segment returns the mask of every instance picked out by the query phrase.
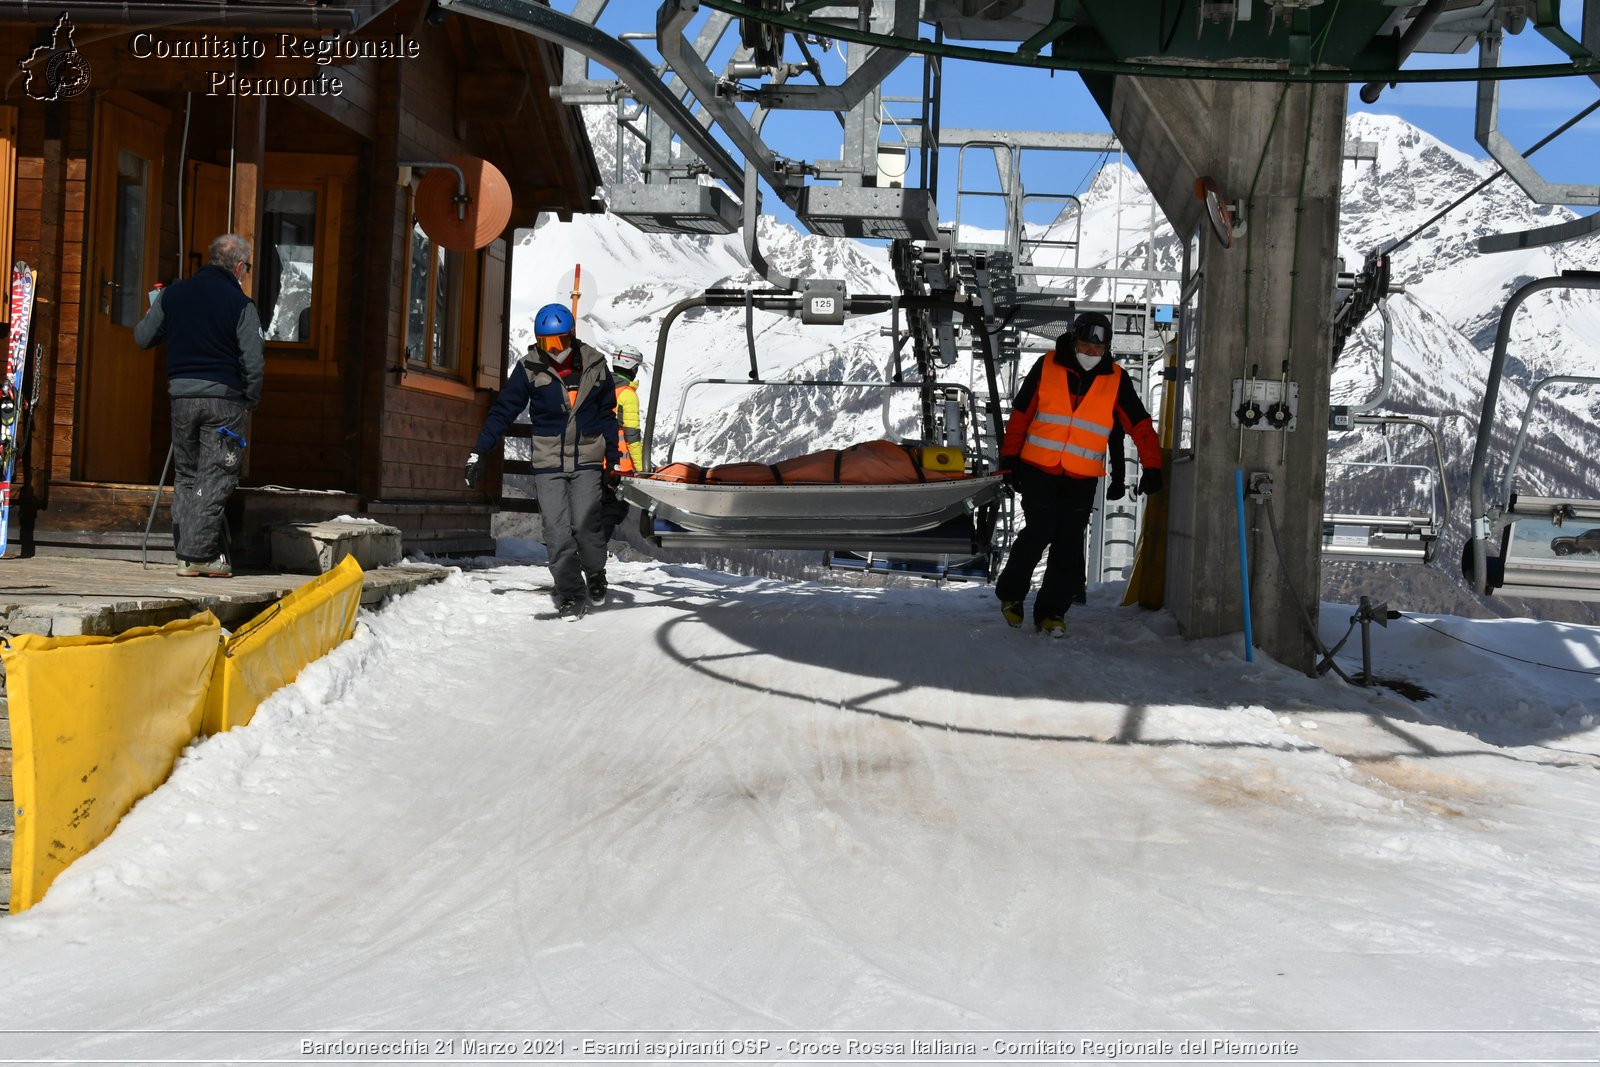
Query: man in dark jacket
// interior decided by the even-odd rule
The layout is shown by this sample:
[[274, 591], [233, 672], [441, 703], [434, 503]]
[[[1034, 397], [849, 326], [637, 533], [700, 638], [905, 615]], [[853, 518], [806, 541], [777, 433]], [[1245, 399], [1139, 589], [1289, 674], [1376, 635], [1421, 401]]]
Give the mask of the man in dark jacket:
[[1024, 526], [1011, 547], [1008, 562], [994, 585], [1005, 618], [1012, 627], [1020, 627], [1034, 570], [1048, 548], [1045, 576], [1033, 609], [1036, 629], [1053, 637], [1065, 636], [1064, 616], [1085, 581], [1084, 534], [1094, 504], [1097, 482], [1106, 473], [1105, 456], [1111, 436], [1125, 433], [1133, 438], [1143, 467], [1137, 490], [1149, 494], [1162, 489], [1161, 450], [1148, 414], [1126, 374], [1108, 355], [1111, 321], [1097, 311], [1079, 314], [1071, 331], [1035, 364], [1019, 389], [1001, 448], [1001, 470], [1022, 498]]
[[135, 343], [146, 349], [166, 340], [174, 463], [173, 533], [180, 577], [230, 577], [233, 569], [221, 546], [224, 507], [239, 478], [249, 413], [258, 407], [265, 377], [261, 325], [257, 308], [240, 284], [251, 268], [249, 242], [236, 234], [223, 234], [209, 244], [208, 263], [195, 274], [154, 292], [150, 309], [134, 330]]
[[524, 407], [529, 411], [531, 426], [530, 457], [559, 616], [571, 620], [583, 617], [590, 602], [601, 605], [606, 597], [606, 532], [600, 507], [604, 481], [632, 468], [620, 448], [614, 381], [603, 354], [576, 339], [573, 314], [562, 304], [549, 304], [535, 315], [536, 344], [509, 378], [493, 404], [464, 472], [468, 486], [475, 485], [483, 470], [483, 456], [493, 450]]

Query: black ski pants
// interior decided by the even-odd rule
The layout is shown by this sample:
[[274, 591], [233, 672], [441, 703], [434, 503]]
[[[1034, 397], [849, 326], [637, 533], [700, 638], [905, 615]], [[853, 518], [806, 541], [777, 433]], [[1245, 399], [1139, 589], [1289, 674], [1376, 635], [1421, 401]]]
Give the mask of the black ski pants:
[[1045, 574], [1032, 612], [1035, 620], [1065, 616], [1076, 594], [1085, 588], [1085, 532], [1095, 501], [1098, 479], [1047, 473], [1024, 463], [1018, 473], [1024, 525], [1011, 547], [1007, 562], [995, 584], [996, 596], [1003, 601], [1024, 601], [1031, 587], [1033, 574], [1041, 558], [1048, 552]]
[[176, 397], [171, 400], [174, 462], [174, 492], [172, 515], [175, 554], [183, 561], [210, 562], [222, 555], [221, 542], [224, 507], [239, 478], [243, 455], [238, 445], [217, 431], [224, 428], [243, 437], [247, 431], [248, 410], [242, 402], [210, 397]]

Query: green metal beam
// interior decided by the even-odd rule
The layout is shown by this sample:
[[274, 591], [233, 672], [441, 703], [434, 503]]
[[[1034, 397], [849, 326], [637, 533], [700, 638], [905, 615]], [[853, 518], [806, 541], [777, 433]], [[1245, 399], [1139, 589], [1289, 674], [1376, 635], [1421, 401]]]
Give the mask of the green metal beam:
[[[1393, 45], [1368, 30], [1364, 47], [1335, 42], [1362, 37], [1324, 21], [1315, 24], [1329, 27], [1329, 39], [1322, 49], [1325, 63], [1355, 47], [1349, 58], [1371, 64], [1352, 69], [1293, 68], [1286, 66], [1205, 66], [1202, 56], [1179, 55], [1183, 62], [1122, 60], [1098, 32], [1078, 26], [1055, 41], [1050, 57], [880, 34], [814, 18], [803, 19], [786, 12], [776, 12], [737, 0], [704, 0], [705, 5], [735, 16], [759, 19], [799, 33], [821, 34], [852, 43], [903, 50], [909, 53], [1004, 65], [1124, 76], [1289, 83], [1346, 83], [1382, 81], [1396, 84], [1474, 82], [1489, 78], [1502, 81], [1600, 75], [1600, 59], [1586, 53], [1568, 63], [1486, 68], [1477, 67], [1400, 69], [1393, 66]], [[1286, 43], [1275, 62], [1290, 63]], [[1156, 20], [1143, 16], [1144, 35]], [[1079, 55], [1079, 51], [1094, 51], [1096, 58]], [[1139, 19], [1131, 13], [1125, 19], [1130, 25]], [[1213, 27], [1219, 35], [1226, 35], [1225, 26]], [[1173, 47], [1184, 34], [1174, 34]], [[1548, 6], [1557, 0], [1539, 0]], [[1154, 54], [1134, 51], [1121, 54]]]
[[1544, 37], [1566, 54], [1577, 60], [1595, 58], [1584, 45], [1565, 32], [1560, 23], [1560, 0], [1538, 0], [1533, 18], [1534, 28]]
[[1017, 50], [1020, 55], [1035, 56], [1048, 44], [1052, 43], [1071, 29], [1077, 26], [1080, 20], [1079, 4], [1078, 0], [1057, 0], [1053, 19], [1037, 33], [1023, 42]]

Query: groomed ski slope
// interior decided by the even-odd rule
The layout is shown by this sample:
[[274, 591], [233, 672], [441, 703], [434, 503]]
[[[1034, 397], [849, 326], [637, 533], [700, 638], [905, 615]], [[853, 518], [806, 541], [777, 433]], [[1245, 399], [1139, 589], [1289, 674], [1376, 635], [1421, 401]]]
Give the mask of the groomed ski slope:
[[[1191, 1031], [1299, 1040], [1297, 1057], [1549, 1055], [1594, 1048], [1600, 998], [1600, 630], [1550, 624], [1427, 619], [1432, 626], [1566, 672], [1487, 655], [1415, 622], [1397, 621], [1374, 638], [1379, 669], [1437, 691], [1423, 704], [1242, 658], [1239, 638], [1184, 642], [1169, 615], [1113, 606], [1121, 587], [1097, 587], [1059, 643], [1004, 627], [987, 587], [862, 590], [741, 578], [681, 564], [613, 563], [611, 602], [576, 624], [555, 620], [544, 567], [512, 561], [463, 571], [362, 618], [353, 638], [268, 701], [249, 727], [204, 742], [32, 911], [0, 922], [0, 1019], [13, 1055], [121, 1061], [245, 1058], [300, 1063], [306, 1037], [555, 1031], [571, 1043], [584, 1032], [917, 1031], [924, 1034]], [[1336, 640], [1349, 611], [1327, 606], [1323, 627]]]

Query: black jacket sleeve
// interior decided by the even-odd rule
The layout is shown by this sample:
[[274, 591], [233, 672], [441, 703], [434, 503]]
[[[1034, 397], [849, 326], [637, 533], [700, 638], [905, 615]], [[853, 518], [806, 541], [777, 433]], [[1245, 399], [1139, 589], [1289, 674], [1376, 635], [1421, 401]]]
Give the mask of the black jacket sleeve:
[[510, 374], [490, 410], [474, 449], [479, 455], [487, 455], [497, 446], [506, 431], [529, 403], [530, 389], [527, 374], [519, 367]]

